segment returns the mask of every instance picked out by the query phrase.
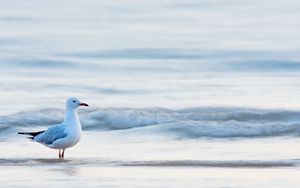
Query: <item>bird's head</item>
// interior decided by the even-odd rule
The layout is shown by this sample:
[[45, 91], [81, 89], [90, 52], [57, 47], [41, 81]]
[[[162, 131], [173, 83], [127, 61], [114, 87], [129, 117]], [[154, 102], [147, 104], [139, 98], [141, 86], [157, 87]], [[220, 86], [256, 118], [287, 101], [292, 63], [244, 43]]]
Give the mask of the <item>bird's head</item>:
[[75, 109], [79, 107], [80, 106], [84, 106], [88, 107], [89, 105], [85, 103], [82, 102], [76, 98], [72, 97], [70, 98], [68, 98], [66, 102], [66, 105], [67, 109]]

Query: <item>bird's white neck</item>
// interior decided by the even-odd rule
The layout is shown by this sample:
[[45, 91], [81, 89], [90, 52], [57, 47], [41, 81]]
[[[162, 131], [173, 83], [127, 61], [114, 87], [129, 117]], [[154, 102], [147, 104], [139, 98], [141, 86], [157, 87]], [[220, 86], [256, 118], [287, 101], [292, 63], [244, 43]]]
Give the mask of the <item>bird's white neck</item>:
[[74, 125], [74, 124], [81, 127], [78, 116], [76, 109], [68, 109], [67, 107], [65, 116], [64, 121], [63, 123], [67, 125]]

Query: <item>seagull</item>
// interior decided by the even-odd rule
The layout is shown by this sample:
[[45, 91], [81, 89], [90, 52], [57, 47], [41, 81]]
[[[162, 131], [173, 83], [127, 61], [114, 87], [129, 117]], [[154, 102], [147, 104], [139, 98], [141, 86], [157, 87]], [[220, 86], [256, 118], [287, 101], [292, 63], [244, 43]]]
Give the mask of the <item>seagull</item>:
[[81, 137], [82, 128], [78, 117], [76, 109], [81, 106], [85, 106], [87, 107], [90, 105], [83, 103], [76, 98], [72, 97], [66, 100], [66, 111], [64, 121], [60, 124], [54, 125], [50, 127], [46, 130], [35, 132], [18, 132], [18, 134], [30, 135], [29, 139], [31, 139], [36, 142], [40, 143], [50, 148], [59, 150], [59, 159], [64, 159], [64, 154], [66, 149], [73, 146], [78, 143]]

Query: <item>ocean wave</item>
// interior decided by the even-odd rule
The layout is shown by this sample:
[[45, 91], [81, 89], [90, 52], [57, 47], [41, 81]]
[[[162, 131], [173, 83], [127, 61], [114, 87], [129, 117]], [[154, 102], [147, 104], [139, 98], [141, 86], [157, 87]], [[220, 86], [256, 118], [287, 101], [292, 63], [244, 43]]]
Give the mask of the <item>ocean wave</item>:
[[270, 124], [248, 123], [243, 123], [235, 121], [221, 122], [208, 122], [186, 121], [182, 121], [184, 122], [169, 123], [146, 127], [142, 128], [136, 128], [125, 132], [128, 134], [137, 134], [135, 135], [151, 134], [155, 135], [162, 134], [177, 139], [185, 139], [206, 137], [207, 138], [241, 138], [245, 137], [249, 138], [253, 137], [261, 137], [284, 136], [298, 136], [300, 133], [300, 124], [280, 124], [282, 123]]
[[[118, 60], [147, 60], [145, 64], [141, 61], [138, 66], [132, 62], [128, 63], [130, 68], [131, 67], [136, 70], [143, 71], [144, 69], [148, 72], [154, 71], [157, 72], [163, 70], [167, 72], [171, 70], [174, 72], [204, 72], [208, 71], [227, 72], [273, 72], [300, 71], [300, 64], [297, 52], [293, 51], [287, 51], [283, 52], [271, 51], [239, 50], [216, 50], [212, 51], [208, 50], [165, 48], [143, 48], [131, 49], [126, 48], [122, 49], [96, 51], [74, 52], [66, 54], [61, 54], [62, 57], [70, 57], [86, 61], [90, 58], [100, 60], [106, 59], [111, 60], [111, 59]], [[120, 63], [119, 66], [125, 70], [124, 64]], [[149, 66], [149, 61], [153, 61], [150, 63], [156, 65], [153, 67]], [[166, 61], [170, 61], [166, 66]], [[157, 60], [165, 61], [163, 63]]]
[[[82, 124], [84, 130], [95, 131], [122, 131], [131, 134], [150, 134], [171, 135], [177, 138], [193, 138], [208, 137], [219, 138], [242, 137], [264, 137], [289, 135], [296, 136], [300, 135], [300, 112], [295, 111], [277, 110], [264, 110], [254, 109], [232, 108], [206, 108], [198, 108], [175, 110], [157, 108], [147, 109], [123, 108], [111, 108], [93, 109], [86, 111], [79, 111]], [[3, 130], [12, 129], [20, 129], [40, 127], [47, 127], [50, 125], [60, 123], [63, 119], [64, 115], [64, 111], [60, 109], [41, 109], [41, 110], [21, 112], [12, 115], [0, 117], [0, 134]]]
[[[212, 51], [208, 50], [204, 51], [195, 49], [151, 48], [143, 48], [131, 49], [125, 48], [120, 49], [96, 51], [92, 51], [63, 53], [59, 53], [54, 56], [38, 57], [18, 57], [2, 58], [1, 64], [3, 68], [14, 68], [40, 69], [44, 68], [70, 71], [70, 67], [74, 71], [78, 71], [82, 73], [82, 70], [87, 70], [90, 72], [110, 72], [123, 71], [127, 72], [132, 70], [146, 74], [157, 73], [173, 73], [187, 72], [191, 73], [200, 72], [254, 72], [296, 72], [300, 71], [300, 62], [297, 53], [293, 51], [279, 52], [275, 51], [265, 52], [249, 50], [216, 50]], [[20, 39], [0, 39], [0, 43], [25, 43]], [[113, 62], [114, 66], [106, 64], [106, 61]]]

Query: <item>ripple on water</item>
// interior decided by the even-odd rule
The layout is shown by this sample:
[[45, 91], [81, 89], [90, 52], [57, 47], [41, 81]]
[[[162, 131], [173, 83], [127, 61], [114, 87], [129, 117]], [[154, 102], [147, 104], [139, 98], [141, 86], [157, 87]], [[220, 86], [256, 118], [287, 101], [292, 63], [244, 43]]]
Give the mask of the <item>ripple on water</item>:
[[118, 161], [114, 160], [94, 159], [46, 159], [39, 158], [35, 159], [0, 159], [0, 166], [63, 166], [61, 165], [76, 166], [82, 165], [91, 166], [112, 166], [135, 167], [196, 167], [208, 167], [231, 168], [261, 168], [284, 167], [292, 167], [299, 166], [299, 159], [281, 160], [223, 160], [225, 161], [219, 160], [160, 160], [138, 161]]

